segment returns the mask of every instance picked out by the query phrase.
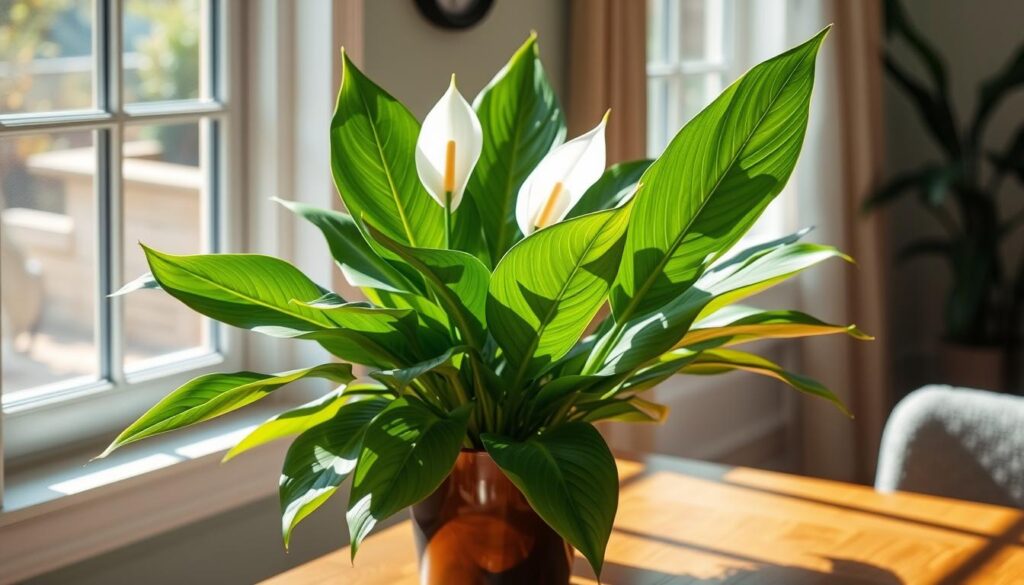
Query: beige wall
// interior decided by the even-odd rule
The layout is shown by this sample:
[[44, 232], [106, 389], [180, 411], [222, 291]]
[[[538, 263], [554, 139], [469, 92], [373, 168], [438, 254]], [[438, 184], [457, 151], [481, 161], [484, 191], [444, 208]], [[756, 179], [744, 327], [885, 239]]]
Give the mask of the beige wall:
[[418, 118], [422, 118], [447, 87], [450, 75], [456, 73], [460, 90], [470, 101], [504, 64], [533, 30], [537, 31], [544, 63], [556, 90], [564, 102], [565, 59], [567, 36], [567, 0], [497, 0], [483, 22], [467, 31], [439, 29], [421, 16], [412, 0], [372, 0], [365, 4], [365, 70], [372, 79], [406, 104]]
[[[1001, 69], [1024, 39], [1021, 24], [1024, 20], [1024, 3], [1018, 0], [902, 0], [911, 19], [926, 37], [939, 47], [947, 63], [955, 111], [961, 125], [973, 115], [979, 83]], [[948, 282], [948, 274], [941, 260], [928, 258], [894, 266], [890, 283], [892, 330], [898, 391], [905, 391], [934, 378], [935, 352], [942, 332], [944, 292]], [[885, 82], [886, 135], [886, 174], [891, 175], [928, 161], [938, 161], [940, 155], [909, 102], [889, 80]], [[909, 199], [892, 208], [889, 222], [892, 253], [919, 237], [939, 233], [933, 220]], [[1020, 91], [1005, 101], [989, 123], [986, 146], [1002, 148], [1024, 120], [1024, 92]], [[898, 59], [919, 76], [923, 71], [904, 46], [895, 46], [894, 51]], [[1009, 209], [1019, 209], [1024, 193], [1018, 183], [1011, 190], [1004, 189]], [[1022, 241], [1018, 240], [1007, 248], [1020, 255]]]

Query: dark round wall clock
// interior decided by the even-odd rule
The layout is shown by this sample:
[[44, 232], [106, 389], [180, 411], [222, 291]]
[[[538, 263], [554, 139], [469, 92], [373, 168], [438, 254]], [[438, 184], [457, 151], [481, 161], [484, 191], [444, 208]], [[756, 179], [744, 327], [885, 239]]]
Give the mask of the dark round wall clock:
[[490, 9], [494, 0], [415, 0], [416, 4], [423, 15], [434, 24], [443, 28], [456, 29], [463, 29], [471, 27], [481, 21]]

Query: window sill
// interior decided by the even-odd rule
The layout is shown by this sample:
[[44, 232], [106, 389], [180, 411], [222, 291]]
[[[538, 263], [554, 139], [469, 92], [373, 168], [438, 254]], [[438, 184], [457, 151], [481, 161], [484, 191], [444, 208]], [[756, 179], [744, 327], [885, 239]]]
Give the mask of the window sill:
[[5, 567], [0, 582], [17, 582], [91, 557], [276, 494], [280, 465], [288, 443], [280, 441], [245, 454], [223, 466], [219, 463], [227, 449], [259, 423], [281, 409], [279, 403], [275, 409], [256, 408], [186, 432], [153, 439], [86, 465], [105, 445], [95, 445], [48, 462], [8, 470], [0, 522], [0, 566]]

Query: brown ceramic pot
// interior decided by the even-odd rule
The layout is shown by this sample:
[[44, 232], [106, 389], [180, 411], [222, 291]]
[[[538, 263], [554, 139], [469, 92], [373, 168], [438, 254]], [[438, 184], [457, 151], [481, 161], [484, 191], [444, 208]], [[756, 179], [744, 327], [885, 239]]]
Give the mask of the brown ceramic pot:
[[502, 585], [506, 584], [567, 585], [571, 576], [572, 548], [533, 511], [520, 491], [506, 478], [488, 455], [482, 452], [462, 451], [451, 473], [434, 493], [411, 509], [414, 531], [419, 554], [421, 585]]

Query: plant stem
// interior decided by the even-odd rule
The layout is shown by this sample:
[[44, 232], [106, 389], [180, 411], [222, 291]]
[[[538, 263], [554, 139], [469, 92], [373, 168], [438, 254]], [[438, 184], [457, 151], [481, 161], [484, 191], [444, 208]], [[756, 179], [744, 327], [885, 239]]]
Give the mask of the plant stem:
[[451, 249], [451, 213], [452, 215], [451, 206], [452, 191], [445, 191], [445, 203], [444, 226], [445, 237], [444, 242], [446, 249]]
[[469, 356], [471, 372], [473, 378], [474, 394], [480, 405], [483, 415], [483, 422], [485, 427], [492, 432], [496, 431], [495, 422], [495, 413], [492, 412], [494, 405], [489, 394], [489, 389], [484, 386], [479, 370], [480, 364], [475, 353], [471, 351]]
[[440, 404], [439, 399], [431, 400], [428, 395], [419, 389], [416, 385], [416, 380], [408, 386], [408, 387], [418, 399], [422, 401], [427, 407], [434, 411], [437, 416], [444, 416], [446, 413], [444, 406]]

